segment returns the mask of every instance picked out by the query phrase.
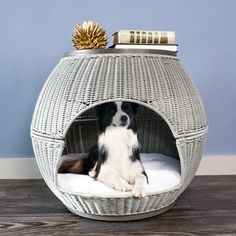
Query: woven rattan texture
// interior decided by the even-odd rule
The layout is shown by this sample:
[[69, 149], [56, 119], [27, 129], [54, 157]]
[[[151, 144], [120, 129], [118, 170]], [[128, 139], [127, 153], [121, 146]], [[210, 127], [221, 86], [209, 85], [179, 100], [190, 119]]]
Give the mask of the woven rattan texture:
[[195, 87], [187, 74], [182, 67], [179, 60], [174, 57], [157, 55], [132, 55], [114, 54], [102, 55], [97, 55], [70, 57], [63, 58], [52, 72], [44, 86], [38, 101], [33, 118], [32, 129], [46, 136], [58, 138], [64, 138], [67, 130], [71, 122], [76, 116], [80, 112], [90, 107], [102, 102], [113, 99], [123, 99], [137, 101], [147, 104], [161, 115], [166, 118], [175, 137], [178, 137], [198, 132], [204, 129], [206, 125], [206, 121], [199, 97]]

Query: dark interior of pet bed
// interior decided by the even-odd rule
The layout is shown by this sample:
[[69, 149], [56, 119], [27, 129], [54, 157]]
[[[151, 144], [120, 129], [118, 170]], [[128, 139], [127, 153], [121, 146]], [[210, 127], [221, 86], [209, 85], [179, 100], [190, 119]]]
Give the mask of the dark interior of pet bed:
[[[180, 177], [181, 171], [179, 157], [176, 145], [175, 140], [169, 127], [162, 117], [147, 107], [139, 105], [137, 117], [138, 129], [138, 139], [141, 146], [140, 155], [149, 179], [149, 183], [146, 187], [146, 192], [150, 194], [167, 190], [176, 187], [180, 182]], [[99, 132], [98, 127], [97, 120], [94, 109], [90, 109], [79, 116], [72, 124], [67, 133], [65, 140], [66, 145], [63, 152], [62, 160], [66, 158], [80, 158], [81, 154], [87, 153], [90, 148], [97, 142]], [[63, 191], [72, 193], [83, 194], [90, 196], [131, 196], [131, 192], [120, 192], [107, 187], [101, 183], [95, 181], [90, 177], [86, 175], [70, 174], [58, 174], [57, 181], [58, 188]]]

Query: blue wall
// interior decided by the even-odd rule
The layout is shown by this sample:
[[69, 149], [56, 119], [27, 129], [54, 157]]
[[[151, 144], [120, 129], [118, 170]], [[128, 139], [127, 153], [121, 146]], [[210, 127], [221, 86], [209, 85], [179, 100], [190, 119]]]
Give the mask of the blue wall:
[[235, 44], [236, 32], [235, 28], [236, 16], [236, 0], [200, 0], [196, 1], [190, 0], [171, 1], [149, 0], [144, 1], [132, 0], [121, 0], [117, 1], [105, 0], [93, 1], [71, 0], [1, 0], [0, 13], [0, 106], [1, 110], [0, 121], [0, 157], [29, 157], [33, 156], [29, 132], [33, 108], [40, 90], [48, 75], [65, 51], [72, 51], [71, 40], [72, 28], [77, 23], [89, 19], [100, 23], [107, 31], [109, 35], [119, 29], [175, 30], [177, 34], [177, 41], [179, 45], [179, 56], [186, 68], [192, 76], [203, 98], [210, 126], [207, 145], [205, 151], [209, 154], [236, 154], [235, 136], [236, 132], [236, 74], [235, 65], [236, 49]]

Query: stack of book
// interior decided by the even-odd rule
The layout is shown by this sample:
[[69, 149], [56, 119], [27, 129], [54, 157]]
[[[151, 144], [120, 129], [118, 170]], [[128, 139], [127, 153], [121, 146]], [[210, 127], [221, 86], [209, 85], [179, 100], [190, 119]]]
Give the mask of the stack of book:
[[161, 50], [168, 51], [172, 52], [176, 54], [178, 45], [176, 43], [175, 36], [175, 32], [171, 31], [152, 31], [132, 30], [120, 30], [112, 35], [112, 46], [109, 48], [124, 49], [148, 49]]

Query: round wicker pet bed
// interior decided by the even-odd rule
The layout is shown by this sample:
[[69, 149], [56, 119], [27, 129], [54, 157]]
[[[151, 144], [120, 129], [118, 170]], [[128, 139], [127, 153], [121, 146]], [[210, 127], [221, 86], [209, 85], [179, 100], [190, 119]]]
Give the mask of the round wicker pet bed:
[[[86, 217], [101, 220], [135, 220], [157, 215], [171, 208], [177, 199], [190, 183], [194, 176], [200, 162], [207, 131], [207, 123], [200, 97], [195, 86], [181, 64], [178, 58], [165, 52], [156, 50], [132, 50], [110, 49], [99, 49], [95, 50], [81, 50], [66, 54], [60, 61], [54, 69], [43, 87], [38, 99], [34, 112], [31, 127], [31, 135], [35, 156], [41, 173], [49, 188], [64, 204], [71, 212]], [[143, 198], [136, 198], [130, 195], [122, 197], [114, 197], [87, 195], [65, 191], [57, 186], [57, 171], [62, 156], [71, 153], [78, 153], [87, 152], [90, 146], [96, 142], [97, 135], [96, 120], [93, 108], [100, 104], [116, 100], [134, 102], [140, 105], [139, 112], [137, 117], [140, 130], [138, 134], [143, 153], [161, 153], [180, 160], [181, 174], [180, 184], [170, 189], [149, 194]]]

